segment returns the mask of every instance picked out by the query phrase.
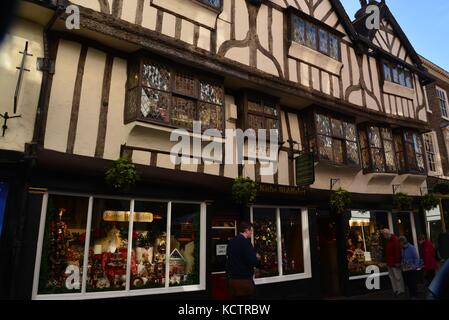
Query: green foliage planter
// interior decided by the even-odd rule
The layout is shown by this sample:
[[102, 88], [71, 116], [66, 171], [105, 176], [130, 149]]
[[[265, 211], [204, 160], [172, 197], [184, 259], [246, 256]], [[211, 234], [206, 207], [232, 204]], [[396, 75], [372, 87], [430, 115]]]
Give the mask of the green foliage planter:
[[445, 195], [449, 194], [449, 183], [447, 182], [443, 182], [436, 184], [433, 188], [433, 193], [441, 194]]
[[245, 206], [249, 204], [254, 203], [257, 195], [257, 184], [249, 178], [239, 177], [235, 179], [232, 188], [232, 193], [234, 200], [237, 204], [243, 205]]
[[399, 210], [411, 210], [412, 208], [412, 199], [408, 194], [402, 193], [396, 193], [393, 197], [393, 208]]
[[111, 167], [106, 171], [105, 176], [106, 183], [116, 190], [122, 191], [126, 191], [130, 189], [139, 179], [139, 175], [135, 166], [132, 162], [128, 157], [121, 157], [113, 163]]
[[340, 214], [344, 213], [350, 206], [352, 201], [350, 192], [347, 191], [341, 188], [335, 191], [336, 192], [331, 195], [330, 202], [330, 206], [333, 213]]
[[440, 202], [439, 198], [433, 194], [431, 193], [429, 193], [421, 197], [421, 201], [420, 203], [423, 210], [428, 211], [429, 211], [439, 206]]

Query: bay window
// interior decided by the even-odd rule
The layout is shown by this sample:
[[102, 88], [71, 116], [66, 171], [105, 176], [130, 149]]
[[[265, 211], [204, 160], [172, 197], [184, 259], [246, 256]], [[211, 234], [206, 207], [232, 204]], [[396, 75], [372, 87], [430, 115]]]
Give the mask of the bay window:
[[205, 285], [204, 280], [205, 246], [204, 241], [205, 205], [201, 203], [189, 203], [162, 201], [153, 201], [56, 194], [45, 194], [43, 203], [41, 232], [39, 238], [35, 272], [35, 283], [33, 289], [33, 299], [57, 299], [67, 297], [75, 299], [113, 297], [193, 290], [203, 290]]
[[251, 208], [251, 221], [254, 225], [253, 243], [256, 251], [261, 255], [261, 266], [255, 272], [256, 283], [262, 283], [292, 280], [311, 277], [310, 270], [309, 241], [307, 209], [298, 208], [283, 208], [255, 206]]
[[305, 128], [310, 151], [314, 152], [319, 160], [341, 165], [358, 166], [360, 162], [359, 157], [359, 152], [357, 140], [355, 124], [351, 121], [336, 115], [332, 115], [328, 113], [318, 111], [309, 113], [307, 122]]
[[208, 77], [201, 73], [176, 65], [144, 57], [140, 57], [129, 63], [125, 118], [126, 123], [137, 120], [176, 127], [180, 127], [192, 130], [194, 120], [200, 121], [203, 129], [224, 129], [224, 89], [221, 80]]
[[425, 159], [423, 142], [419, 133], [408, 129], [403, 129], [401, 128], [394, 131], [394, 142], [396, 155], [396, 159], [398, 166], [399, 171], [402, 173], [413, 173], [422, 174], [426, 173]]
[[368, 172], [382, 172], [393, 173], [397, 171], [394, 147], [393, 136], [390, 128], [386, 127], [382, 127], [366, 124], [361, 124], [359, 127], [359, 137], [362, 155], [362, 161], [363, 169]]

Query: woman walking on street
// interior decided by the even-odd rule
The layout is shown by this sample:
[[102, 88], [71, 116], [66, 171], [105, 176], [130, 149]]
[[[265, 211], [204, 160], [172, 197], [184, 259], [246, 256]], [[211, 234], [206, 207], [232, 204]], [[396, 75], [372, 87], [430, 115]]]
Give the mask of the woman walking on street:
[[421, 256], [424, 263], [424, 268], [425, 286], [428, 287], [432, 281], [438, 268], [438, 265], [436, 257], [436, 251], [432, 241], [428, 240], [425, 235], [419, 235], [419, 241]]
[[406, 237], [402, 236], [399, 238], [402, 248], [402, 261], [401, 265], [405, 284], [409, 290], [409, 294], [411, 299], [417, 298], [417, 270], [419, 266], [419, 259], [417, 251], [415, 247], [409, 243]]

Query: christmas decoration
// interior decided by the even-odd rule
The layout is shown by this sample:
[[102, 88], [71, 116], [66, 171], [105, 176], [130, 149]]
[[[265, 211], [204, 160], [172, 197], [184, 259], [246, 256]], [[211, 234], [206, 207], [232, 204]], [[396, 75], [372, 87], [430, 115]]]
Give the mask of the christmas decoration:
[[275, 222], [267, 218], [265, 219], [259, 219], [255, 221], [254, 226], [254, 234], [255, 250], [261, 255], [261, 259], [260, 276], [265, 277], [279, 274], [278, 273], [277, 248], [277, 243], [276, 226]]

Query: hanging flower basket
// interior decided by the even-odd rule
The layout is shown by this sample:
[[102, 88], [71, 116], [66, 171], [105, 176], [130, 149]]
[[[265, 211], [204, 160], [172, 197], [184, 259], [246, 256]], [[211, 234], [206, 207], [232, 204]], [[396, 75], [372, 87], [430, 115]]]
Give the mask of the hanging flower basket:
[[412, 199], [408, 194], [402, 193], [396, 193], [393, 197], [393, 208], [399, 210], [411, 210], [412, 208]]
[[423, 210], [428, 211], [429, 211], [439, 206], [440, 202], [439, 198], [433, 194], [431, 193], [422, 196], [421, 199], [421, 203], [420, 203]]
[[112, 187], [117, 190], [125, 191], [134, 186], [139, 179], [139, 175], [135, 166], [132, 162], [128, 157], [121, 157], [113, 163], [111, 167], [106, 171], [105, 176], [106, 183]]
[[333, 213], [341, 214], [345, 212], [350, 206], [352, 201], [350, 192], [347, 191], [341, 188], [340, 188], [334, 192], [331, 196], [330, 201], [330, 206]]
[[433, 193], [441, 194], [445, 195], [449, 194], [449, 182], [441, 182], [437, 184], [432, 188]]
[[245, 206], [254, 202], [256, 198], [257, 194], [257, 185], [254, 181], [247, 177], [246, 178], [242, 177], [235, 178], [232, 188], [232, 194], [234, 199], [237, 204], [245, 205]]

